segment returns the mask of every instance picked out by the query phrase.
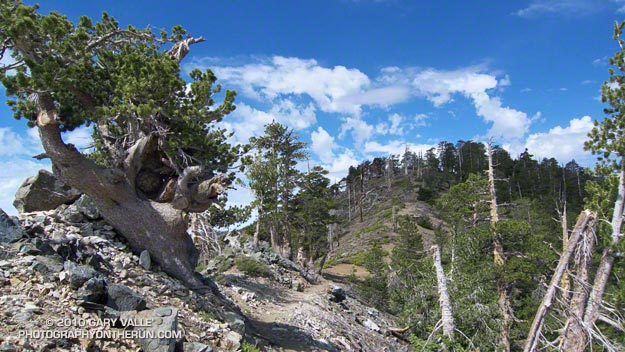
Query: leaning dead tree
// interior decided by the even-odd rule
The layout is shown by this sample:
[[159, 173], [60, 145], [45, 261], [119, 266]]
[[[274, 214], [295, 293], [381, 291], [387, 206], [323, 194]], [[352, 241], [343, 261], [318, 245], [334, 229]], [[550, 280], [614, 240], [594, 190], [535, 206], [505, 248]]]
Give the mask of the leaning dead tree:
[[[193, 287], [203, 286], [193, 273], [199, 255], [187, 232], [188, 213], [205, 211], [229, 185], [232, 176], [224, 175], [237, 157], [236, 149], [225, 143], [226, 133], [213, 125], [234, 109], [234, 92], [228, 91], [221, 106], [213, 107], [213, 95], [221, 90], [212, 72], [192, 71], [190, 85], [180, 77], [180, 62], [188, 52], [190, 46], [205, 40], [190, 36], [178, 25], [168, 37], [165, 32], [157, 37], [148, 29], [120, 28], [115, 20], [104, 13], [100, 22], [94, 25], [89, 18], [82, 17], [76, 25], [63, 16], [54, 12], [44, 16], [37, 13], [37, 7], [24, 6], [20, 1], [10, 0], [0, 3], [0, 54], [11, 54], [15, 64], [12, 72], [2, 71], [1, 81], [14, 101], [9, 103], [17, 118], [27, 119], [30, 127], [37, 126], [46, 157], [51, 159], [54, 173], [62, 181], [88, 195], [94, 200], [103, 217], [127, 239], [133, 251], [148, 250], [164, 271]], [[96, 152], [88, 158], [62, 139], [61, 133], [84, 125], [93, 126]], [[160, 48], [168, 43], [173, 46], [169, 51]]]
[[[525, 343], [524, 352], [530, 352], [536, 350], [540, 341], [544, 320], [556, 297], [557, 292], [564, 276], [566, 275], [569, 263], [580, 241], [594, 243], [594, 235], [596, 228], [597, 214], [589, 210], [583, 210], [579, 216], [573, 232], [565, 245], [565, 249], [561, 256], [544, 297], [537, 311]], [[585, 291], [584, 287], [577, 285], [572, 305], [573, 310], [577, 311]], [[582, 271], [577, 274], [581, 276], [587, 276], [587, 271]], [[584, 256], [584, 253], [579, 254]], [[572, 319], [577, 320], [577, 318]]]

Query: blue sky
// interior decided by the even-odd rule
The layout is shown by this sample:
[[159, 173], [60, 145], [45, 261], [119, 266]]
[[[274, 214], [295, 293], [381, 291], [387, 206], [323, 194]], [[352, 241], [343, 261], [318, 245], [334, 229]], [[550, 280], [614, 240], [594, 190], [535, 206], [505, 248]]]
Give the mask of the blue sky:
[[[185, 73], [195, 67], [211, 67], [225, 87], [238, 90], [237, 110], [224, 120], [224, 125], [235, 131], [235, 143], [262, 132], [263, 125], [275, 119], [295, 129], [303, 140], [311, 143], [311, 162], [327, 166], [333, 177], [340, 178], [349, 166], [372, 156], [403, 152], [407, 144], [412, 151], [424, 150], [444, 140], [455, 142], [460, 139], [485, 140], [489, 135], [515, 155], [527, 148], [537, 157], [557, 157], [563, 164], [573, 158], [585, 165], [592, 165], [594, 158], [583, 151], [582, 146], [593, 120], [603, 118], [603, 105], [599, 100], [601, 82], [607, 79], [607, 59], [619, 48], [611, 38], [614, 21], [625, 20], [625, 0], [435, 1], [373, 0], [263, 1], [223, 1], [160, 2], [150, 1], [50, 1], [42, 4], [41, 12], [59, 11], [75, 21], [84, 14], [98, 19], [103, 10], [117, 18], [122, 25], [168, 29], [180, 23], [195, 36], [204, 36], [208, 41], [195, 46], [183, 63]], [[41, 149], [34, 130], [28, 131], [23, 121], [15, 121], [2, 101], [0, 111], [0, 207], [11, 213], [13, 194], [25, 177], [48, 165], [30, 159]], [[89, 144], [89, 132], [80, 128], [65, 137], [76, 145]], [[250, 197], [243, 192], [232, 197], [242, 204]]]

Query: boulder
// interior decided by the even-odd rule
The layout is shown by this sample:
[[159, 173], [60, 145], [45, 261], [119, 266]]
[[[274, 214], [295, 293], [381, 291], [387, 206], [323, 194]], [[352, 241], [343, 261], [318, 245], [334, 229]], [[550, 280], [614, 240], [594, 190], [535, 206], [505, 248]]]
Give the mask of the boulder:
[[243, 336], [237, 332], [235, 331], [229, 331], [224, 337], [223, 341], [222, 342], [224, 346], [223, 347], [229, 350], [236, 351], [241, 347], [242, 339], [243, 341]]
[[96, 220], [101, 218], [100, 212], [97, 208], [95, 203], [90, 197], [83, 193], [74, 203], [74, 205], [78, 211], [84, 215], [87, 218], [91, 220]]
[[106, 305], [118, 311], [138, 311], [146, 309], [146, 301], [129, 287], [119, 284], [112, 284], [108, 286], [107, 291], [108, 296]]
[[64, 268], [68, 275], [70, 285], [73, 289], [77, 289], [81, 287], [84, 283], [93, 278], [100, 275], [97, 271], [90, 267], [84, 265], [80, 265], [68, 260], [64, 264]]
[[10, 217], [0, 208], [0, 243], [12, 243], [17, 241], [23, 237], [24, 235], [23, 229]]
[[339, 303], [345, 300], [347, 296], [346, 293], [343, 288], [342, 288], [338, 286], [334, 286], [330, 291], [331, 296], [330, 297], [330, 301], [334, 302]]
[[64, 184], [51, 173], [46, 170], [40, 170], [37, 175], [27, 178], [16, 193], [13, 205], [21, 213], [28, 212], [52, 210], [63, 204], [70, 204], [80, 197], [80, 192]]
[[96, 303], [104, 303], [106, 296], [106, 282], [104, 278], [100, 277], [93, 277], [87, 281], [74, 294], [74, 298], [80, 301]]
[[138, 339], [138, 342], [144, 352], [174, 352], [176, 347], [177, 342], [175, 334], [177, 330], [178, 316], [178, 309], [170, 307], [164, 307], [151, 310], [146, 310], [139, 312], [128, 312], [124, 314], [132, 315], [131, 320], [139, 322], [142, 321], [147, 321], [151, 322], [145, 326], [134, 327], [134, 330], [144, 331], [148, 331], [151, 333], [140, 333], [139, 336], [160, 336], [163, 338], [154, 338]]

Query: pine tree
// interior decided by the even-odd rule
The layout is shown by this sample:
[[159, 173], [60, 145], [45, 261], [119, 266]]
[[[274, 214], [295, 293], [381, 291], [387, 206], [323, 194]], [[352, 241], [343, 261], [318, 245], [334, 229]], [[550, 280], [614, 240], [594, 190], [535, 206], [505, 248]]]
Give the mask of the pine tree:
[[[226, 143], [228, 133], [214, 125], [234, 109], [235, 91], [225, 91], [222, 104], [215, 106], [214, 98], [222, 90], [211, 70], [190, 72], [190, 85], [181, 77], [180, 62], [189, 52], [190, 46], [205, 41], [200, 37], [191, 37], [181, 26], [175, 26], [169, 34], [162, 32], [157, 36], [148, 29], [120, 28], [117, 21], [105, 13], [97, 24], [84, 15], [76, 25], [59, 13], [39, 14], [37, 6], [27, 6], [16, 0], [0, 2], [0, 52], [4, 55], [10, 52], [15, 63], [3, 69], [0, 78], [10, 99], [8, 103], [17, 119], [25, 119], [30, 127], [37, 127], [46, 157], [51, 159], [54, 173], [64, 182], [93, 198], [100, 212], [128, 240], [135, 253], [146, 249], [165, 271], [192, 286], [202, 285], [193, 273], [197, 259], [197, 251], [186, 232], [188, 212], [201, 212], [207, 209], [226, 188], [234, 176], [226, 174], [238, 157], [237, 149]], [[89, 158], [64, 142], [60, 134], [83, 125], [93, 126], [97, 152]]]

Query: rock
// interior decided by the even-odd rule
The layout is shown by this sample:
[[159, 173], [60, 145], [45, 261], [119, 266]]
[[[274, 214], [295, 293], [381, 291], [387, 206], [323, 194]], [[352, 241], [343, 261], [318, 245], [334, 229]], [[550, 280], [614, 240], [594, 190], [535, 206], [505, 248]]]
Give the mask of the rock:
[[376, 332], [380, 332], [381, 329], [380, 328], [376, 323], [369, 319], [367, 319], [364, 323], [363, 321], [363, 326], [364, 326]]
[[240, 251], [242, 248], [240, 241], [239, 235], [235, 230], [234, 232], [230, 232], [225, 236], [223, 240], [225, 244], [226, 244], [231, 248], [236, 251]]
[[140, 253], [139, 262], [139, 263], [144, 269], [149, 270], [150, 270], [151, 266], [151, 259], [149, 251], [145, 250], [144, 250]]
[[213, 351], [212, 347], [201, 343], [195, 342], [184, 342], [183, 345], [183, 352], [213, 352]]
[[71, 261], [66, 261], [64, 264], [64, 268], [68, 275], [70, 286], [74, 289], [78, 289], [86, 282], [90, 279], [100, 275], [97, 271], [92, 268], [88, 266], [82, 265], [77, 264]]
[[342, 287], [336, 286], [334, 286], [330, 291], [331, 296], [330, 297], [330, 301], [334, 302], [339, 303], [345, 300], [346, 298], [346, 294]]
[[24, 232], [22, 228], [15, 222], [0, 208], [0, 243], [12, 243], [17, 241], [24, 236]]
[[61, 212], [59, 214], [61, 217], [62, 221], [66, 222], [75, 223], [80, 223], [84, 221], [85, 219], [84, 215], [79, 211], [75, 204], [72, 204]]
[[106, 305], [118, 311], [130, 311], [134, 310], [139, 311], [146, 309], [146, 301], [134, 291], [125, 285], [115, 284], [108, 285], [107, 292], [108, 296]]
[[45, 282], [55, 281], [56, 277], [56, 274], [62, 271], [64, 267], [62, 258], [57, 255], [53, 255], [49, 256], [35, 256], [35, 257], [31, 265], [32, 269], [42, 274]]
[[95, 202], [87, 195], [83, 194], [74, 203], [78, 211], [84, 215], [87, 218], [91, 220], [96, 220], [101, 218], [101, 214], [97, 208]]
[[104, 303], [106, 299], [106, 282], [104, 278], [100, 277], [93, 277], [86, 282], [74, 294], [74, 298], [81, 301], [96, 303]]
[[301, 292], [305, 291], [304, 290], [304, 284], [301, 280], [297, 279], [294, 279], [291, 283], [291, 288], [296, 291]]
[[46, 170], [40, 170], [37, 175], [27, 178], [17, 191], [15, 197], [13, 204], [20, 213], [29, 212], [51, 210], [57, 208], [59, 205], [71, 203], [80, 197], [80, 192], [64, 184], [56, 178], [53, 174]]
[[32, 240], [32, 244], [36, 245], [35, 246], [42, 254], [47, 255], [51, 255], [56, 254], [53, 248], [46, 242], [37, 237]]
[[238, 350], [241, 346], [241, 344], [243, 337], [242, 335], [235, 331], [229, 331], [224, 337], [223, 342], [224, 346], [223, 346], [225, 349], [234, 351]]
[[132, 320], [137, 321], [151, 321], [151, 324], [145, 324], [146, 326], [135, 327], [134, 330], [145, 331], [147, 332], [138, 335], [142, 335], [163, 336], [163, 338], [138, 339], [139, 344], [144, 352], [174, 352], [176, 345], [175, 333], [177, 330], [177, 324], [178, 310], [175, 308], [167, 307], [165, 308], [159, 308], [152, 310], [146, 310], [136, 313], [132, 312], [133, 315]]
[[23, 243], [19, 245], [19, 252], [23, 254], [30, 255], [36, 255], [41, 254], [41, 252], [34, 244], [30, 243]]
[[245, 323], [242, 317], [236, 313], [234, 312], [228, 311], [224, 313], [224, 318], [229, 327], [233, 330], [242, 333], [246, 332], [245, 331]]

